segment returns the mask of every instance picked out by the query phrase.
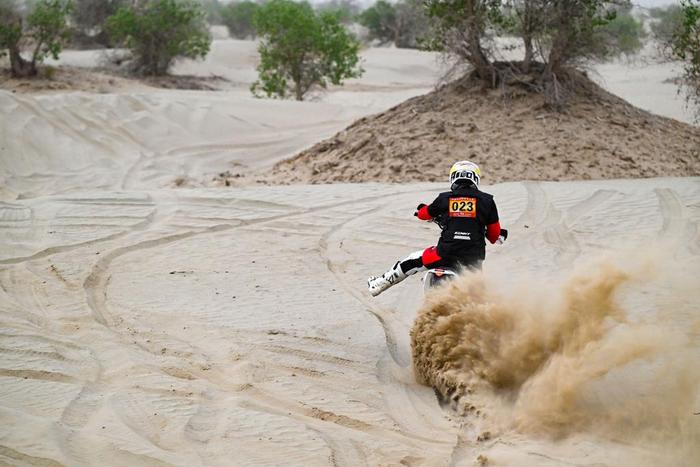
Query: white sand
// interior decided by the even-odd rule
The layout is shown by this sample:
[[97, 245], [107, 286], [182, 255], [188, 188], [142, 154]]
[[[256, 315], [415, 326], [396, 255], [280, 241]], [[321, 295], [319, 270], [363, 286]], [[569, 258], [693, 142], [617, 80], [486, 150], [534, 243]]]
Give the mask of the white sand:
[[[350, 185], [235, 188], [171, 188], [177, 176], [196, 183], [223, 170], [261, 169], [336, 131], [362, 115], [377, 111], [431, 86], [426, 55], [402, 63], [385, 61], [394, 51], [382, 50], [368, 54], [368, 75], [343, 91], [332, 91], [315, 102], [299, 103], [251, 99], [242, 89], [224, 93], [139, 90], [117, 94], [72, 93], [37, 96], [0, 93], [0, 463], [86, 465], [470, 465], [482, 454], [498, 465], [617, 465], [655, 458], [651, 452], [584, 433], [558, 442], [506, 431], [486, 443], [477, 441], [478, 426], [438, 406], [432, 390], [415, 382], [410, 365], [409, 330], [422, 295], [416, 277], [373, 300], [364, 291], [365, 277], [384, 270], [396, 257], [435, 242], [436, 231], [410, 216], [415, 205], [443, 187], [436, 185]], [[491, 248], [486, 273], [558, 275], [610, 244], [643, 245], [658, 237], [675, 239], [672, 255], [681, 264], [696, 262], [699, 255], [700, 179], [665, 179], [576, 183], [512, 183], [491, 187], [512, 237], [501, 249]], [[692, 328], [698, 304], [690, 302], [675, 319], [679, 327]], [[647, 292], [664, 303], [674, 289]], [[232, 61], [218, 65], [239, 77]]]
[[692, 124], [696, 123], [693, 108], [686, 105], [685, 97], [673, 81], [679, 78], [682, 74], [682, 67], [677, 63], [633, 63], [618, 62], [595, 65], [591, 76], [600, 86], [621, 97], [634, 105], [647, 111]]

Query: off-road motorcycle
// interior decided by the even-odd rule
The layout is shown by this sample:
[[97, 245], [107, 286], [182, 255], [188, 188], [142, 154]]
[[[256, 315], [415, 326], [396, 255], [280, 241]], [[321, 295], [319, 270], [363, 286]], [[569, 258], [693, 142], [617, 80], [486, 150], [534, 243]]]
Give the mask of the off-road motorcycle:
[[[444, 267], [440, 268], [432, 268], [427, 270], [422, 279], [424, 294], [427, 294], [429, 290], [438, 286], [445, 284], [447, 281], [452, 280], [458, 276], [457, 271], [453, 268]], [[445, 216], [440, 216], [429, 221], [439, 226], [442, 231], [446, 227], [445, 220], [446, 222]]]

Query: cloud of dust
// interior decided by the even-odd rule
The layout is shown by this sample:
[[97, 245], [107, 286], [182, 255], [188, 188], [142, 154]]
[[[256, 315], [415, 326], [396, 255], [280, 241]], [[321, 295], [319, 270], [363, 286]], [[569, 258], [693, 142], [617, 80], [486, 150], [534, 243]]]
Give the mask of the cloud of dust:
[[[443, 394], [458, 394], [470, 404], [487, 391], [500, 408], [499, 415], [510, 426], [522, 432], [545, 434], [556, 438], [578, 432], [598, 432], [622, 441], [674, 443], [675, 455], [700, 459], [700, 414], [700, 377], [697, 310], [700, 297], [697, 287], [680, 286], [697, 280], [698, 272], [661, 267], [657, 257], [641, 262], [637, 259], [600, 260], [581, 267], [570, 276], [557, 281], [535, 278], [530, 274], [513, 286], [503, 287], [498, 278], [483, 274], [467, 274], [428, 296], [416, 319], [411, 335], [414, 369], [419, 380], [438, 389]], [[654, 292], [668, 288], [664, 305], [674, 310], [659, 310], [653, 303]]]

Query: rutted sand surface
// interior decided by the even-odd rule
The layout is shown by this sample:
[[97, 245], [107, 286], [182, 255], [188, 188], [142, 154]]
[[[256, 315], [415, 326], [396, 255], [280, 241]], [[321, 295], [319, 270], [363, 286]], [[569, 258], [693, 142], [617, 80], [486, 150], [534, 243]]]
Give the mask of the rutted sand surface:
[[[490, 441], [476, 441], [482, 433], [469, 417], [462, 419], [439, 407], [432, 390], [413, 381], [408, 334], [421, 299], [419, 281], [411, 280], [373, 301], [364, 294], [364, 279], [368, 271], [382, 270], [396, 256], [434, 241], [435, 231], [409, 217], [412, 207], [442, 186], [337, 185], [333, 186], [142, 192], [100, 192], [44, 197], [2, 205], [0, 276], [2, 335], [1, 454], [8, 461], [37, 463], [48, 459], [68, 465], [102, 464], [127, 465], [163, 462], [179, 465], [275, 464], [322, 465], [471, 463], [482, 453], [511, 465], [581, 462], [617, 465], [628, 459], [645, 459], [650, 453], [583, 434], [559, 443], [506, 431]], [[640, 181], [502, 184], [492, 187], [512, 236], [508, 245], [491, 251], [486, 271], [500, 275], [532, 274], [544, 278], [567, 272], [572, 264], [634, 230], [625, 243], [642, 245], [659, 237], [681, 239], [671, 256], [696, 262], [700, 247], [700, 179], [664, 179]], [[677, 309], [677, 324], [693, 326], [695, 302]], [[672, 290], [654, 290], [654, 299], [667, 300]]]
[[248, 173], [279, 160], [315, 141], [323, 134], [329, 135], [366, 110], [361, 108], [290, 102], [279, 102], [201, 92], [161, 91], [145, 93], [94, 95], [75, 93], [34, 97], [0, 92], [0, 111], [6, 119], [0, 127], [0, 174], [2, 184], [0, 198], [33, 197], [41, 194], [67, 192], [89, 187], [96, 189], [154, 189], [171, 186], [179, 179], [197, 184], [209, 182], [218, 172]]

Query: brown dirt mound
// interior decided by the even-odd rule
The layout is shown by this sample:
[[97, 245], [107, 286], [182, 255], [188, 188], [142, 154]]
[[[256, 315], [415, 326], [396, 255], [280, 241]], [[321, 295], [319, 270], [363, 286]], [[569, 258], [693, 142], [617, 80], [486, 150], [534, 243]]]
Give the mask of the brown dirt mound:
[[515, 180], [561, 180], [682, 176], [700, 176], [700, 128], [646, 112], [605, 91], [583, 76], [578, 76], [576, 92], [569, 96], [567, 109], [560, 113], [544, 105], [542, 96], [515, 84], [495, 90], [484, 90], [467, 77], [426, 95], [413, 98], [381, 114], [360, 119], [345, 130], [277, 166], [275, 182], [289, 183], [445, 181], [448, 167], [456, 160], [468, 159], [481, 164], [487, 184]]

